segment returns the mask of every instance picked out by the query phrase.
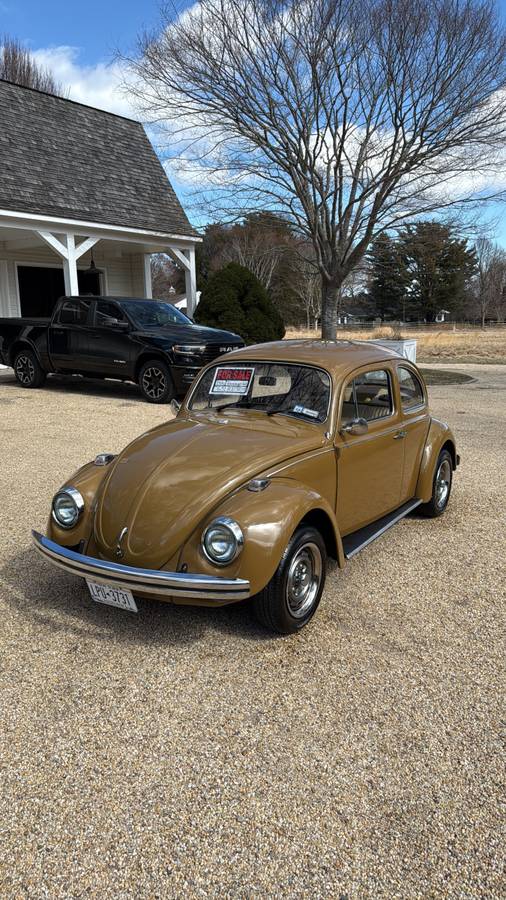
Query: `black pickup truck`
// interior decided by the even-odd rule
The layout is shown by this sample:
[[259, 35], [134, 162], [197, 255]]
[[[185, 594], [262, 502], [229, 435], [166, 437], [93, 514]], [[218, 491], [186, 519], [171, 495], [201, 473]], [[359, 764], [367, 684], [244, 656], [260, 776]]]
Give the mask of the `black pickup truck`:
[[170, 303], [143, 299], [83, 296], [79, 297], [65, 297], [58, 301], [51, 319], [0, 318], [0, 362], [13, 368], [18, 382], [24, 387], [41, 387], [48, 373], [77, 374], [93, 378], [111, 378], [137, 382], [146, 400], [155, 403], [164, 403], [184, 394], [201, 367], [227, 351], [244, 346], [243, 340], [234, 333], [196, 325]]

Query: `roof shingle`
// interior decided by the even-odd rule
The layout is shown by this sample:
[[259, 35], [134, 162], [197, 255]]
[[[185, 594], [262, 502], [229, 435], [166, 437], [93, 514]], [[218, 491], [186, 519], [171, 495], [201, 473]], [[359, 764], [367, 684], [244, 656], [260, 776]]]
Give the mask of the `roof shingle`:
[[46, 215], [187, 236], [196, 235], [168, 180], [141, 123], [84, 105], [0, 80], [0, 208], [37, 215]]

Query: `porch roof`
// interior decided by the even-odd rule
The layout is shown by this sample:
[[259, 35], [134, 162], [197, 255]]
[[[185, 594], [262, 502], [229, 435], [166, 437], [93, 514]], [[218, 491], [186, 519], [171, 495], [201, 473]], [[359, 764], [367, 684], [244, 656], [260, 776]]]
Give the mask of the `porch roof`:
[[2, 175], [0, 182], [0, 213], [17, 213], [21, 217], [75, 223], [77, 233], [84, 233], [96, 223], [119, 230], [151, 233], [155, 239], [165, 237], [195, 238], [196, 234], [174, 192], [141, 123], [74, 102], [0, 80], [0, 164]]

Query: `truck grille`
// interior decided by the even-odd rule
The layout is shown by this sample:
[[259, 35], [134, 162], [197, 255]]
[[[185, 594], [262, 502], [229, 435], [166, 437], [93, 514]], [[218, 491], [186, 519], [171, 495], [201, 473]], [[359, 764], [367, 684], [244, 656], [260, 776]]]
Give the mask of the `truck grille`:
[[217, 357], [223, 355], [223, 353], [238, 349], [244, 346], [244, 343], [232, 344], [228, 344], [226, 342], [207, 344], [205, 350], [199, 358], [199, 362], [202, 361], [202, 364], [206, 364], [212, 361]]

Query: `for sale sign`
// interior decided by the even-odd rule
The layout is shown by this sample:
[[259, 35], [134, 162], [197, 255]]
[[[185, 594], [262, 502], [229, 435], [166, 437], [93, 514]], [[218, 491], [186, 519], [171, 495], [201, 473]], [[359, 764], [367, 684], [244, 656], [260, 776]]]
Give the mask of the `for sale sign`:
[[210, 394], [229, 395], [247, 395], [254, 376], [254, 368], [246, 367], [219, 366], [216, 370], [210, 390]]

